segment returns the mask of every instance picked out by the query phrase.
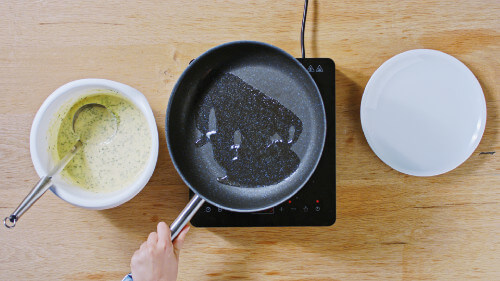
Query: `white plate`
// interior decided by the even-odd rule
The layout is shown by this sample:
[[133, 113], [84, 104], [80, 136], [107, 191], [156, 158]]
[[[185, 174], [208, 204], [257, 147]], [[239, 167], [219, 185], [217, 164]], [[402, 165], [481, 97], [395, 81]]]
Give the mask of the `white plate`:
[[368, 82], [362, 98], [360, 115], [363, 130], [370, 147], [383, 162], [402, 173], [418, 176], [431, 176], [445, 173], [457, 167], [471, 155], [478, 145], [483, 134], [486, 120], [486, 103], [480, 84], [471, 71], [462, 63], [454, 57], [435, 50], [419, 49], [405, 52], [397, 55], [388, 60], [377, 69]]

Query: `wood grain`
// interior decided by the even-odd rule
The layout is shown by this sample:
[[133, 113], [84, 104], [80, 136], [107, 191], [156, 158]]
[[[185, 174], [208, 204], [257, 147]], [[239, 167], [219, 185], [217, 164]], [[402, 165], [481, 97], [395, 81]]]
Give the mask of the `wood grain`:
[[[251, 228], [191, 229], [182, 253], [179, 280], [498, 280], [500, 276], [500, 179], [499, 151], [500, 1], [442, 1], [319, 1], [311, 0], [306, 31], [306, 55], [314, 57], [330, 57], [336, 61], [337, 202], [337, 223], [330, 227]], [[91, 77], [112, 79], [135, 87], [145, 94], [153, 108], [160, 134], [160, 153], [156, 170], [150, 182], [142, 192], [128, 203], [110, 210], [90, 211], [71, 206], [49, 192], [26, 214], [15, 230], [0, 229], [0, 280], [120, 280], [129, 270], [129, 258], [159, 220], [172, 221], [187, 201], [187, 188], [175, 171], [169, 158], [164, 135], [165, 108], [174, 84], [190, 60], [210, 48], [225, 42], [242, 39], [264, 41], [282, 48], [296, 57], [300, 54], [299, 37], [303, 1], [0, 1], [0, 210], [7, 216], [24, 197], [37, 179], [29, 154], [29, 131], [34, 115], [46, 97], [59, 86], [72, 80]], [[434, 177], [420, 178], [403, 175], [382, 163], [369, 148], [362, 132], [359, 117], [360, 99], [369, 77], [384, 61], [398, 53], [415, 48], [437, 49], [454, 56], [466, 64], [478, 78], [486, 96], [488, 115], [485, 133], [479, 147], [465, 163], [449, 173]]]

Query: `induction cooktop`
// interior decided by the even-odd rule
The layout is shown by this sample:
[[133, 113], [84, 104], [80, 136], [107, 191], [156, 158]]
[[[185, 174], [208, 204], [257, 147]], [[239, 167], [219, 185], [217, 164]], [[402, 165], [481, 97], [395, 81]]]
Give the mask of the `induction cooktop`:
[[[309, 72], [319, 88], [325, 108], [327, 123], [327, 131], [324, 149], [317, 167], [310, 179], [299, 192], [279, 205], [266, 210], [252, 213], [242, 213], [227, 211], [207, 203], [201, 207], [191, 220], [192, 225], [198, 227], [246, 227], [269, 226], [330, 226], [336, 221], [336, 196], [335, 121], [335, 65], [332, 59], [326, 58], [296, 58]], [[190, 190], [190, 198], [193, 194]]]

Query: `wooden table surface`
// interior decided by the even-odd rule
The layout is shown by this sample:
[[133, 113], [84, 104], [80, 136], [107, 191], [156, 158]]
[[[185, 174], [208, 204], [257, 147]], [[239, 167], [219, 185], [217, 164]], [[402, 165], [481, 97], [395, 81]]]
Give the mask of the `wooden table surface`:
[[[306, 31], [306, 52], [309, 57], [331, 57], [336, 63], [337, 222], [329, 227], [191, 229], [181, 256], [179, 280], [360, 280], [364, 279], [381, 280], [500, 280], [500, 176], [499, 153], [500, 4], [499, 0], [481, 1], [310, 1]], [[14, 230], [0, 229], [0, 280], [119, 280], [129, 271], [130, 256], [160, 220], [172, 222], [188, 200], [188, 189], [176, 172], [170, 160], [165, 140], [164, 123], [167, 102], [174, 84], [191, 59], [212, 47], [232, 40], [256, 40], [271, 43], [296, 56], [300, 55], [299, 37], [303, 1], [36, 1], [0, 1], [0, 209], [4, 215], [10, 214], [38, 180], [29, 155], [29, 132], [34, 115], [46, 97], [60, 85], [76, 79], [93, 77], [115, 80], [132, 86], [144, 93], [153, 108], [160, 136], [160, 149], [157, 167], [149, 183], [139, 195], [124, 205], [110, 210], [92, 211], [71, 206], [49, 192], [26, 213]], [[416, 48], [432, 48], [453, 55], [469, 67], [481, 83], [486, 99], [488, 113], [485, 133], [479, 147], [465, 163], [449, 173], [433, 177], [414, 177], [401, 174], [382, 163], [369, 148], [361, 129], [359, 110], [363, 90], [370, 76], [384, 61], [401, 52]]]

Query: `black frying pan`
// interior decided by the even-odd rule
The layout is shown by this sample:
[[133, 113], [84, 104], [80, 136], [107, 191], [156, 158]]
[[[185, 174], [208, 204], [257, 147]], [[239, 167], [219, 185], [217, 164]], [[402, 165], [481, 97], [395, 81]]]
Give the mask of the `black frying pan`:
[[173, 240], [205, 201], [223, 209], [240, 212], [250, 212], [262, 210], [278, 205], [299, 191], [313, 173], [322, 153], [326, 132], [326, 121], [323, 103], [317, 86], [305, 68], [293, 57], [279, 48], [264, 43], [248, 41], [238, 41], [221, 45], [207, 51], [192, 62], [180, 77], [172, 92], [166, 114], [166, 139], [171, 158], [179, 174], [195, 195], [171, 226]]

